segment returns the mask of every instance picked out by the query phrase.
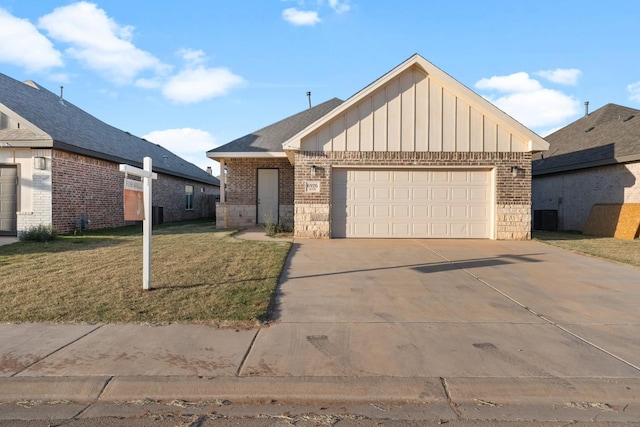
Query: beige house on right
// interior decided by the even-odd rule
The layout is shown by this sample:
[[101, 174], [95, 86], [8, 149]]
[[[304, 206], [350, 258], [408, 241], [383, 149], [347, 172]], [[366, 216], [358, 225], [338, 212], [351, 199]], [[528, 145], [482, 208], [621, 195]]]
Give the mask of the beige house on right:
[[613, 104], [608, 104], [544, 138], [551, 145], [548, 151], [533, 154], [532, 175], [532, 198], [534, 222], [534, 229], [552, 229], [553, 219], [557, 213], [556, 227], [560, 230], [573, 230], [582, 231], [594, 204], [611, 204], [640, 203], [640, 110]]

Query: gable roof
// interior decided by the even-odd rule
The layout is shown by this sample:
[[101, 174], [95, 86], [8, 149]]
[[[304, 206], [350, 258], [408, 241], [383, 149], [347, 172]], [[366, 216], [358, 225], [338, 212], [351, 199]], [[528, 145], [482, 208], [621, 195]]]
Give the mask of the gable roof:
[[418, 54], [414, 55], [348, 99], [342, 104], [286, 141], [283, 145], [284, 151], [288, 153], [289, 159], [293, 159], [291, 152], [300, 151], [302, 139], [311, 134], [341, 115], [345, 113], [364, 99], [368, 97], [411, 68], [416, 67], [426, 74], [434, 77], [450, 90], [462, 98], [471, 106], [478, 110], [483, 111], [505, 126], [512, 132], [520, 136], [522, 140], [527, 141], [526, 151], [536, 152], [548, 149], [548, 144], [545, 140], [482, 97], [434, 65]]
[[539, 175], [640, 160], [640, 110], [622, 106], [610, 103], [551, 134], [545, 138], [550, 144], [549, 151], [534, 155], [533, 175]]
[[20, 82], [0, 73], [0, 112], [20, 121], [21, 129], [0, 129], [0, 139], [22, 142], [28, 146], [50, 147], [115, 162], [124, 163], [142, 167], [143, 157], [152, 157], [153, 171], [213, 185], [219, 185], [219, 181], [200, 168], [158, 145], [106, 124], [98, 119], [32, 81]]
[[333, 98], [318, 105], [293, 115], [207, 152], [207, 156], [214, 159], [218, 158], [235, 157], [285, 157], [282, 143], [292, 136], [332, 110], [342, 103], [343, 101], [337, 98]]

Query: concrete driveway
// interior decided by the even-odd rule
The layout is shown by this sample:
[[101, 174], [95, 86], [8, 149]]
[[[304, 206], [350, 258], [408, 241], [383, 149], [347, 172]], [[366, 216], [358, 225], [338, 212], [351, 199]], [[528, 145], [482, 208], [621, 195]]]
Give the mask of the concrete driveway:
[[[152, 402], [229, 400], [233, 402], [332, 402], [339, 406], [322, 406], [343, 413], [346, 404], [365, 403], [369, 416], [388, 418], [390, 408], [402, 417], [432, 420], [570, 420], [637, 421], [640, 417], [640, 270], [575, 254], [536, 242], [421, 240], [296, 240], [280, 281], [274, 324], [254, 329], [220, 329], [203, 325], [96, 325], [0, 324], [0, 402], [65, 401], [71, 404], [39, 407], [33, 413], [19, 405], [1, 406], [0, 419], [19, 419], [41, 415], [52, 418], [104, 416], [110, 402], [137, 402], [143, 396]], [[415, 414], [406, 403], [418, 404]], [[121, 415], [121, 406], [115, 405], [114, 413]], [[366, 404], [385, 401], [387, 406]]]
[[277, 323], [260, 331], [239, 375], [251, 376], [378, 376], [455, 378], [496, 377], [556, 379], [562, 384], [562, 378], [640, 377], [640, 270], [575, 254], [536, 242], [465, 240], [345, 240], [297, 240], [281, 280], [276, 311]]

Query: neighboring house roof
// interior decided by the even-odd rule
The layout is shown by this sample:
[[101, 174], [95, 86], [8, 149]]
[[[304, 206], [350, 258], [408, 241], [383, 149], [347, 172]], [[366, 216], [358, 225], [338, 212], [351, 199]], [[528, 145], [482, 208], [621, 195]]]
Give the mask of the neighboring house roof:
[[207, 156], [214, 159], [232, 157], [285, 157], [282, 145], [282, 143], [315, 121], [340, 105], [343, 101], [337, 98], [333, 98], [314, 107], [310, 108], [279, 121], [207, 152]]
[[545, 138], [550, 144], [549, 151], [535, 154], [533, 164], [533, 175], [541, 175], [640, 160], [640, 110], [622, 106], [610, 103], [555, 132]]
[[25, 146], [51, 147], [114, 162], [125, 163], [141, 167], [143, 157], [151, 157], [154, 171], [213, 185], [219, 185], [219, 181], [202, 169], [158, 145], [111, 126], [103, 122], [32, 81], [20, 82], [0, 73], [0, 111], [10, 116], [16, 116], [23, 127], [19, 129], [0, 129], [0, 140], [26, 144]]
[[346, 114], [348, 110], [355, 108], [362, 101], [371, 96], [410, 69], [416, 67], [440, 82], [442, 86], [453, 93], [471, 107], [486, 114], [494, 120], [509, 129], [512, 134], [518, 135], [519, 139], [526, 142], [525, 151], [535, 152], [548, 149], [548, 144], [545, 140], [482, 97], [434, 65], [418, 54], [414, 55], [351, 97], [338, 107], [284, 142], [283, 147], [289, 158], [293, 163], [293, 157], [292, 153], [301, 149], [302, 140], [340, 116]]

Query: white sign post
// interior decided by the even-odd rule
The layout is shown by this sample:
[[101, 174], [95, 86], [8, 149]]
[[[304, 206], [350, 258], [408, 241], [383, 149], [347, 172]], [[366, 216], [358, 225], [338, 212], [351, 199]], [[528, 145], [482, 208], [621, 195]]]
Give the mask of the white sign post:
[[157, 174], [152, 172], [152, 159], [146, 156], [143, 161], [143, 169], [124, 164], [120, 164], [119, 171], [136, 176], [142, 177], [143, 189], [144, 218], [143, 223], [143, 289], [147, 290], [151, 289], [151, 247], [152, 225], [152, 180], [157, 178]]

